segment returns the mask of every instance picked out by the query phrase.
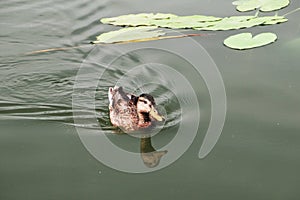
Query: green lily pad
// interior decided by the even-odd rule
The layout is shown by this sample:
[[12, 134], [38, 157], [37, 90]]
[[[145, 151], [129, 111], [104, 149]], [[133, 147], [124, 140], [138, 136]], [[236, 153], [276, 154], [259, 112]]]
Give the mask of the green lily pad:
[[264, 18], [268, 18], [268, 20], [267, 20], [262, 24], [267, 25], [272, 25], [282, 23], [288, 21], [288, 19], [284, 17], [280, 16], [276, 16], [272, 17], [262, 17]]
[[215, 22], [210, 24], [210, 26], [195, 28], [197, 30], [208, 30], [212, 31], [225, 30], [234, 30], [243, 28], [247, 28], [255, 26], [262, 24], [267, 20], [259, 17], [251, 16], [235, 16], [231, 17], [228, 17], [224, 18], [220, 21]]
[[196, 22], [200, 22], [217, 21], [223, 19], [219, 17], [210, 16], [198, 15], [192, 15], [190, 16], [183, 16], [171, 17], [170, 20], [174, 22], [181, 22], [183, 23], [191, 21]]
[[251, 33], [242, 33], [240, 34], [239, 34], [231, 36], [224, 40], [224, 45], [225, 45], [230, 48], [240, 50], [249, 49], [266, 45], [274, 42], [277, 38], [276, 34], [272, 33], [263, 33], [259, 34], [254, 37], [253, 38]]
[[155, 20], [160, 20], [167, 19], [172, 17], [176, 17], [176, 15], [170, 14], [159, 13], [155, 14], [151, 13], [139, 13], [141, 14], [136, 14], [122, 15], [117, 17], [107, 18], [102, 18], [100, 21], [105, 24], [109, 24], [121, 26], [150, 26], [154, 25], [152, 21]]
[[231, 16], [233, 17], [228, 17], [221, 19], [223, 20], [213, 22], [208, 26], [198, 27], [200, 28], [195, 28], [193, 29], [200, 30], [209, 30], [213, 31], [222, 30], [232, 30], [244, 28], [249, 28], [255, 26], [265, 24], [263, 25], [268, 25], [280, 23], [287, 21], [287, 19], [282, 16], [268, 16], [264, 17], [248, 16]]
[[191, 21], [193, 20], [188, 21], [184, 21], [180, 19], [181, 20], [156, 20], [154, 24], [157, 26], [165, 28], [178, 29], [194, 28], [197, 27], [207, 27], [215, 24], [215, 21], [202, 22], [200, 21]]
[[123, 15], [116, 17], [109, 18], [105, 18], [101, 19], [101, 22], [105, 24], [109, 24], [121, 26], [156, 26], [168, 28], [185, 28], [202, 27], [203, 23], [221, 20], [222, 18], [211, 16], [198, 15], [186, 16], [179, 16], [172, 14], [156, 13], [158, 14], [148, 13], [142, 13], [138, 14], [135, 14]]
[[155, 20], [153, 21], [153, 25], [166, 28], [178, 29], [200, 27], [205, 27], [214, 22], [215, 21], [221, 20], [222, 18], [210, 16], [196, 15], [192, 15], [194, 16], [182, 16], [172, 17], [166, 20]]
[[237, 29], [254, 26], [249, 24], [249, 20], [255, 18], [255, 16], [234, 16], [230, 17], [227, 17], [223, 19], [217, 23], [213, 26], [210, 27], [206, 30], [228, 30]]
[[271, 11], [278, 10], [285, 7], [289, 5], [289, 0], [237, 0], [239, 1], [235, 1], [231, 4], [238, 6], [236, 8], [237, 10], [242, 12], [254, 10], [258, 8], [262, 11], [267, 12]]
[[282, 16], [269, 16], [265, 17], [249, 16], [235, 16], [222, 18], [211, 16], [198, 15], [186, 16], [179, 16], [171, 14], [157, 13], [158, 14], [148, 13], [141, 13], [139, 14], [121, 15], [121, 16], [109, 18], [105, 18], [101, 19], [101, 22], [115, 25], [124, 26], [156, 26], [166, 28], [177, 29], [192, 28], [196, 30], [213, 30], [211, 31], [220, 30], [232, 30], [236, 29], [247, 28], [263, 24], [268, 25], [275, 24], [287, 21], [287, 19]]
[[[191, 28], [197, 30], [208, 30], [212, 31], [225, 30], [231, 30], [251, 27], [261, 25], [270, 25], [285, 22], [288, 20], [283, 16], [268, 16], [258, 17], [257, 15], [243, 16], [235, 16], [222, 18], [211, 16], [198, 15], [186, 16], [180, 16], [172, 14], [156, 13], [158, 14], [148, 13], [142, 13], [138, 14], [132, 14], [109, 18], [102, 18], [100, 22], [104, 23], [122, 26], [132, 26], [130, 27], [119, 30], [101, 34], [94, 43], [109, 43], [124, 42], [143, 41], [156, 40], [156, 38], [164, 34], [161, 30], [153, 30], [159, 27], [175, 29]], [[270, 40], [273, 42], [278, 38], [270, 33], [257, 35], [253, 39], [250, 33], [245, 33], [242, 37], [238, 35], [230, 37], [223, 42], [227, 46], [233, 43], [233, 48], [242, 49], [252, 48], [263, 45]], [[262, 9], [267, 7], [269, 0], [240, 0], [233, 3], [240, 6], [241, 6], [243, 2], [247, 2], [248, 7], [250, 4], [255, 7], [259, 7]], [[240, 42], [235, 43], [236, 40]], [[273, 0], [277, 2], [279, 0]]]
[[129, 41], [145, 39], [158, 37], [165, 34], [160, 30], [154, 30], [158, 28], [157, 26], [145, 26], [143, 27], [131, 27], [125, 28], [115, 31], [113, 31], [101, 34], [102, 35], [97, 36], [97, 40], [93, 42], [94, 44], [99, 43], [113, 43]]

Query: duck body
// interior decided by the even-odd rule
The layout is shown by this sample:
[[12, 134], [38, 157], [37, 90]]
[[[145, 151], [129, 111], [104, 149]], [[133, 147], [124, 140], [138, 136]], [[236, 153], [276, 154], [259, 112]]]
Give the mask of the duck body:
[[132, 94], [125, 93], [122, 87], [113, 87], [115, 88], [110, 87], [108, 92], [110, 119], [112, 125], [120, 128], [127, 133], [150, 127], [153, 123], [153, 121], [161, 121], [164, 119], [158, 113], [155, 107], [155, 103], [154, 99], [151, 95], [147, 94], [141, 94], [140, 96], [136, 96]]

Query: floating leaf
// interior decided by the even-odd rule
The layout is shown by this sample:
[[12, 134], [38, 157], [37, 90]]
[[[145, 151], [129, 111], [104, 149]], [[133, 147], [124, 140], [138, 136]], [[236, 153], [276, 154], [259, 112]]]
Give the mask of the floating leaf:
[[167, 19], [173, 17], [177, 17], [176, 15], [170, 14], [159, 13], [155, 14], [151, 13], [142, 13], [138, 14], [135, 14], [123, 15], [116, 17], [109, 18], [105, 18], [101, 19], [101, 22], [105, 24], [109, 24], [123, 26], [150, 26], [155, 25], [153, 22], [153, 20], [158, 20]]
[[[227, 30], [238, 29], [243, 28], [249, 26], [249, 21], [247, 21], [256, 17], [254, 16], [231, 16], [233, 17], [228, 17], [224, 18], [220, 21], [216, 22], [213, 26], [201, 28], [196, 30]], [[251, 26], [253, 26], [252, 24]]]
[[192, 21], [195, 22], [200, 22], [217, 21], [223, 19], [221, 18], [212, 16], [196, 15], [192, 15], [190, 16], [183, 16], [171, 17], [170, 20], [174, 22], [179, 22], [183, 23]]
[[211, 16], [195, 15], [191, 16], [182, 16], [172, 17], [168, 19], [164, 20], [155, 20], [154, 19], [153, 24], [160, 27], [177, 29], [180, 28], [187, 28], [202, 27], [206, 27], [213, 23], [215, 21], [221, 20], [222, 18], [215, 17]]
[[123, 15], [116, 17], [109, 18], [105, 18], [101, 19], [101, 23], [123, 26], [156, 26], [168, 28], [185, 28], [202, 27], [204, 23], [209, 22], [220, 20], [222, 19], [222, 18], [211, 16], [198, 15], [186, 16], [179, 16], [171, 14], [157, 13], [158, 14], [148, 13], [140, 13], [142, 14], [137, 14]]
[[231, 16], [233, 17], [228, 17], [224, 18], [220, 21], [217, 21], [213, 23], [209, 26], [197, 28], [193, 29], [200, 30], [210, 30], [214, 31], [219, 30], [231, 30], [251, 27], [264, 24], [264, 25], [268, 25], [275, 24], [287, 21], [287, 19], [282, 16], [268, 16], [264, 17], [248, 16]]
[[251, 33], [242, 33], [240, 34], [239, 34], [231, 36], [224, 40], [224, 43], [227, 47], [240, 50], [253, 48], [263, 46], [269, 44], [273, 42], [277, 39], [277, 36], [273, 33], [263, 33], [259, 34], [254, 37], [253, 38]]
[[222, 18], [211, 16], [198, 15], [186, 16], [179, 16], [171, 14], [157, 13], [158, 14], [148, 13], [143, 13], [139, 14], [124, 15], [120, 16], [111, 18], [105, 18], [100, 21], [103, 23], [107, 23], [115, 25], [128, 26], [155, 26], [174, 29], [192, 28], [196, 30], [230, 30], [243, 28], [247, 28], [258, 25], [263, 24], [274, 24], [284, 22], [288, 20], [281, 16], [269, 16], [265, 17], [249, 16], [235, 16]]
[[168, 14], [164, 13], [155, 13], [157, 14], [153, 14], [152, 19], [158, 19], [156, 20], [163, 19], [167, 19], [175, 17], [176, 17], [178, 16], [174, 14], [170, 14], [166, 13]]
[[159, 28], [155, 26], [145, 26], [143, 27], [131, 27], [125, 28], [115, 31], [104, 33], [98, 36], [96, 41], [92, 42], [95, 43], [113, 43], [127, 41], [139, 40], [149, 38], [153, 38], [158, 37], [165, 34], [162, 31], [158, 30], [153, 30]]
[[[172, 14], [156, 13], [158, 14], [148, 13], [142, 13], [138, 14], [122, 15], [121, 16], [109, 18], [103, 18], [101, 22], [115, 25], [126, 26], [134, 26], [132, 27], [126, 28], [119, 30], [101, 34], [94, 43], [106, 43], [127, 42], [146, 41], [170, 38], [174, 36], [158, 37], [164, 34], [158, 30], [153, 30], [159, 27], [176, 29], [189, 28], [197, 30], [208, 30], [212, 31], [223, 30], [230, 30], [253, 27], [259, 25], [270, 25], [285, 22], [288, 20], [283, 16], [270, 16], [258, 17], [257, 15], [251, 16], [235, 16], [222, 18], [211, 16], [198, 15], [186, 16], [179, 16]], [[224, 41], [225, 45], [229, 44], [233, 37], [233, 43], [237, 49], [245, 49], [263, 45], [268, 39], [272, 42], [276, 40], [276, 34], [275, 38], [270, 36], [270, 33], [266, 34], [262, 34], [252, 38], [252, 35], [249, 33], [242, 36], [248, 36], [244, 38], [240, 38], [241, 36], [233, 36]], [[239, 0], [233, 3], [240, 6], [241, 6], [244, 1], [249, 5], [257, 7], [258, 2], [262, 3], [258, 7], [266, 9], [269, 0]], [[244, 41], [241, 43], [234, 44], [235, 40]]]
[[260, 8], [260, 10], [266, 12], [271, 11], [278, 10], [289, 5], [289, 0], [237, 0], [239, 1], [235, 1], [231, 4], [238, 6], [236, 8], [237, 10], [242, 12], [254, 10], [258, 8]]
[[282, 16], [275, 16], [271, 17], [260, 17], [263, 18], [267, 19], [264, 23], [264, 25], [272, 25], [285, 22], [289, 20], [288, 19]]
[[157, 20], [155, 24], [157, 26], [165, 28], [178, 29], [192, 28], [199, 27], [207, 27], [215, 24], [216, 23], [212, 21], [206, 22], [189, 21], [185, 22], [184, 22], [168, 20], [163, 20], [159, 21]]

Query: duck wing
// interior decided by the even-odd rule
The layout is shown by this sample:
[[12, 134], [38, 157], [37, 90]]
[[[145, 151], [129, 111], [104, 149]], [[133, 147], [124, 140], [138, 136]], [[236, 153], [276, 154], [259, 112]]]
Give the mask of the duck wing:
[[111, 122], [114, 126], [118, 126], [125, 129], [125, 130], [129, 130], [131, 131], [135, 129], [136, 129], [137, 119], [136, 105], [137, 97], [131, 94], [125, 93], [122, 87], [115, 87], [113, 88], [109, 88], [108, 97], [109, 95], [109, 102], [110, 118]]
[[114, 88], [110, 87], [108, 93], [109, 103], [109, 107], [112, 108], [116, 106], [116, 103], [121, 101], [125, 102], [129, 102], [130, 99], [124, 91], [122, 87], [119, 87], [115, 86]]

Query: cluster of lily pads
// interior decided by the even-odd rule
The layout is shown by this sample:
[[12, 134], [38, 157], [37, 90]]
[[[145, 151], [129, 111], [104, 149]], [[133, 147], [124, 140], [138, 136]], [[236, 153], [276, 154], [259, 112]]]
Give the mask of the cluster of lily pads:
[[208, 30], [212, 31], [221, 30], [229, 30], [236, 29], [247, 28], [259, 25], [268, 25], [280, 23], [287, 21], [287, 19], [283, 16], [267, 16], [263, 17], [253, 16], [235, 16], [222, 18], [218, 17], [210, 16], [197, 15], [187, 16], [179, 16], [172, 14], [167, 14], [159, 13], [155, 14], [151, 13], [142, 13], [138, 14], [123, 15], [118, 17], [108, 18], [104, 18], [100, 21], [105, 24], [110, 24], [118, 26], [129, 26], [133, 27], [144, 26], [155, 26], [165, 28], [178, 29], [191, 28], [197, 30]]
[[[211, 31], [231, 30], [251, 27], [261, 25], [270, 25], [282, 23], [288, 21], [284, 16], [258, 16], [258, 11], [256, 15], [234, 16], [221, 18], [221, 17], [199, 15], [185, 16], [179, 16], [174, 14], [156, 13], [157, 14], [150, 13], [146, 13], [123, 15], [117, 17], [105, 18], [101, 19], [101, 22], [105, 24], [109, 24], [117, 26], [127, 26], [119, 30], [105, 33], [99, 35], [94, 43], [115, 43], [127, 41], [133, 41], [159, 37], [165, 34], [160, 28], [181, 29], [189, 29]], [[263, 45], [273, 42], [277, 39], [277, 35], [269, 33], [257, 36], [257, 38], [252, 38], [251, 33], [241, 34], [225, 39], [224, 44], [229, 47], [236, 49], [245, 49]], [[256, 9], [260, 9], [262, 11], [272, 11], [280, 9], [288, 5], [290, 0], [239, 0], [232, 3], [237, 6], [237, 10], [242, 12]], [[255, 45], [256, 42], [259, 45]]]

